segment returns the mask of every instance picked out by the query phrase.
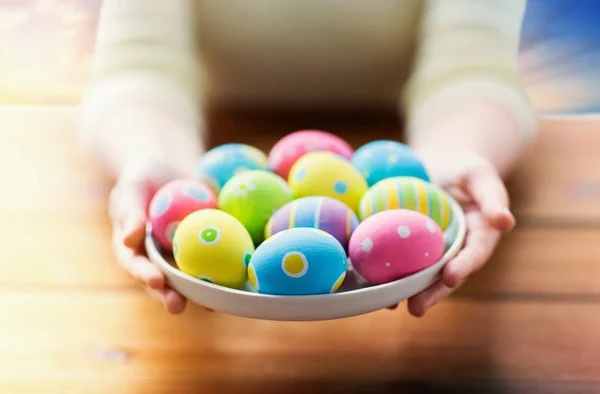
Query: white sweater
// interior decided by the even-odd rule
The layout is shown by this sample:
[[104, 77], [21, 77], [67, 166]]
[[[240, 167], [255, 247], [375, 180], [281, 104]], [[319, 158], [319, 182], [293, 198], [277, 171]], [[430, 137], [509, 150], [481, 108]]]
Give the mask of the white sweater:
[[341, 106], [351, 104], [394, 103], [407, 116], [409, 133], [411, 120], [422, 111], [433, 117], [441, 108], [478, 98], [491, 98], [504, 104], [519, 121], [525, 138], [530, 138], [535, 128], [535, 115], [518, 74], [517, 65], [520, 30], [527, 0], [126, 0], [103, 0], [92, 78], [82, 106], [81, 131], [87, 140], [99, 142], [113, 116], [131, 105], [143, 103], [169, 114], [180, 123], [189, 125], [186, 129], [203, 131], [202, 110], [206, 101], [249, 106]]

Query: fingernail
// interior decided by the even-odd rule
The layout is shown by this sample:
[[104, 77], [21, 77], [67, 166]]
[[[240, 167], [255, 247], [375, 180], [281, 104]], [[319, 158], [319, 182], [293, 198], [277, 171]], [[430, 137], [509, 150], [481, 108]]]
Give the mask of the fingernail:
[[505, 207], [502, 211], [503, 213], [507, 215], [513, 219], [514, 219], [514, 215], [512, 211], [507, 207]]

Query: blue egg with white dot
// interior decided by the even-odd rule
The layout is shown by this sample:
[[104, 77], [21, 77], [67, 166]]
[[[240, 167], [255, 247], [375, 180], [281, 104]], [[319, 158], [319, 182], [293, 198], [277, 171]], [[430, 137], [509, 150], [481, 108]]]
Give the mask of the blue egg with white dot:
[[347, 268], [347, 257], [344, 247], [336, 238], [322, 230], [311, 228], [290, 228], [277, 233], [266, 240], [257, 248], [252, 256], [248, 265], [248, 280], [257, 293], [284, 296], [303, 296], [335, 293], [341, 286], [346, 276]]
[[352, 164], [363, 176], [367, 181], [369, 187], [384, 179], [401, 176], [417, 178], [429, 182], [430, 178], [426, 169], [422, 162], [408, 145], [396, 141], [386, 140], [378, 140], [365, 144], [356, 150], [351, 160]]
[[237, 143], [229, 143], [214, 148], [205, 153], [196, 164], [195, 171], [195, 178], [211, 187], [217, 194], [221, 189], [225, 183], [235, 175], [250, 170], [268, 170], [268, 159], [265, 153], [258, 149], [249, 145]]

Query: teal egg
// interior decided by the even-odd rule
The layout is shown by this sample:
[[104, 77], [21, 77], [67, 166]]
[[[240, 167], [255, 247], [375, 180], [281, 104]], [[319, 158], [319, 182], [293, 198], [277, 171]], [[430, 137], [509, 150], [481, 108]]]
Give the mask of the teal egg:
[[421, 161], [409, 146], [400, 142], [388, 140], [378, 140], [367, 143], [356, 150], [351, 160], [354, 167], [360, 171], [367, 181], [369, 187], [384, 179], [401, 176], [408, 176], [418, 178], [429, 182], [430, 180], [428, 173], [424, 165]]
[[331, 235], [321, 230], [310, 228], [291, 228], [277, 233], [269, 238], [256, 249], [248, 266], [248, 276], [250, 284], [258, 293], [284, 296], [297, 295], [313, 295], [333, 293], [337, 291], [345, 279], [347, 266], [347, 258], [344, 247]]
[[194, 177], [198, 180], [208, 185], [217, 193], [234, 176], [242, 172], [250, 170], [268, 170], [268, 158], [261, 150], [249, 145], [237, 143], [229, 143], [214, 148], [205, 153], [196, 164]]

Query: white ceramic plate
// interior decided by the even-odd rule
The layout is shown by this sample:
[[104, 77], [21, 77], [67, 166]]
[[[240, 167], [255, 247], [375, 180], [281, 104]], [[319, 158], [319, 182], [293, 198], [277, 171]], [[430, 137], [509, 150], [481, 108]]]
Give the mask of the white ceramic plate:
[[160, 267], [167, 277], [170, 286], [191, 301], [220, 312], [243, 317], [268, 320], [289, 321], [312, 321], [336, 319], [365, 314], [385, 308], [405, 300], [427, 288], [438, 280], [441, 271], [445, 264], [458, 253], [463, 244], [466, 233], [466, 226], [464, 213], [456, 201], [450, 198], [450, 204], [454, 214], [453, 222], [445, 232], [446, 248], [445, 253], [439, 261], [426, 269], [400, 280], [381, 285], [368, 285], [349, 267], [347, 278], [338, 292], [333, 294], [309, 296], [279, 296], [259, 294], [251, 291], [249, 285], [247, 291], [227, 288], [197, 279], [177, 269], [170, 254], [161, 251], [154, 240], [150, 225], [148, 225], [145, 244], [149, 258]]

